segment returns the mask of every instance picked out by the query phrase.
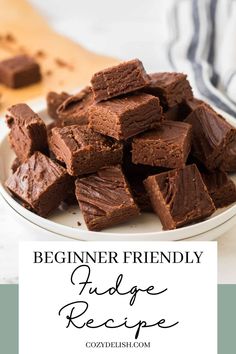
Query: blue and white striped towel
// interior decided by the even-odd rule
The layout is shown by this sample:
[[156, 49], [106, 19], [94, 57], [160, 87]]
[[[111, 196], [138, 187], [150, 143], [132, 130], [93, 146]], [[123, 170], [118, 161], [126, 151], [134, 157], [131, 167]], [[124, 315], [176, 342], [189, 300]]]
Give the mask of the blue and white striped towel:
[[185, 72], [188, 74], [196, 95], [200, 96], [221, 109], [236, 117], [236, 0], [176, 0], [171, 10], [170, 19], [172, 26], [172, 36], [168, 48], [168, 58], [174, 70]]

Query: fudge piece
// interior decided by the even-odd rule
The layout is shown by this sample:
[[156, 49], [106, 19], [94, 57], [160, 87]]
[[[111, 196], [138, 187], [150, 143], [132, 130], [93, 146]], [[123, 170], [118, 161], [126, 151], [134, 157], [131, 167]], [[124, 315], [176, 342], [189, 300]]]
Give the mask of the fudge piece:
[[8, 110], [6, 116], [6, 120], [7, 124], [10, 129], [9, 139], [12, 147], [20, 161], [23, 162], [29, 157], [36, 151], [47, 152], [47, 131], [46, 126], [42, 119], [38, 115], [32, 111], [30, 107], [23, 103], [11, 106]]
[[0, 82], [9, 87], [14, 88], [18, 88], [22, 87], [27, 86], [40, 81], [41, 79], [40, 67], [38, 63], [32, 58], [25, 55], [20, 55], [0, 62]]
[[96, 172], [100, 167], [121, 163], [123, 154], [123, 145], [115, 140], [92, 131], [88, 127], [84, 126], [73, 125], [61, 128], [54, 128], [49, 139], [49, 143], [50, 149], [55, 155], [58, 160], [65, 163], [69, 174], [75, 176]]
[[190, 151], [191, 145], [191, 125], [183, 122], [165, 121], [158, 130], [152, 130], [141, 134], [133, 139], [132, 148], [132, 162], [136, 164], [140, 163], [145, 165], [165, 167], [166, 168], [180, 168], [184, 166]]
[[236, 200], [236, 187], [233, 181], [229, 178], [225, 172], [221, 171], [216, 171], [212, 172], [209, 172], [201, 173], [204, 182], [212, 199], [214, 203], [216, 208], [220, 208], [225, 207], [235, 202]]
[[220, 166], [220, 169], [227, 172], [236, 172], [236, 137], [233, 142], [229, 144], [229, 145], [226, 149], [224, 158]]
[[154, 73], [149, 75], [151, 79], [151, 83], [148, 87], [144, 89], [144, 91], [153, 95], [159, 97], [161, 104], [165, 110], [174, 106], [184, 101], [193, 97], [192, 90], [186, 75], [181, 73], [171, 72], [161, 72], [159, 73]]
[[57, 113], [61, 122], [63, 126], [71, 125], [75, 125], [76, 124], [81, 125], [88, 124], [88, 109], [93, 103], [94, 102], [93, 95], [91, 87], [87, 86], [81, 91], [77, 94], [66, 99], [59, 107], [57, 111]]
[[118, 140], [126, 140], [131, 137], [149, 129], [158, 127], [163, 118], [162, 109], [158, 98], [144, 93], [140, 93], [138, 94], [130, 95], [126, 97], [112, 99], [112, 100], [102, 102], [95, 104], [89, 108], [89, 127], [100, 133], [114, 138]]
[[194, 222], [202, 220], [211, 215], [215, 211], [215, 207], [199, 172], [196, 165], [189, 165], [181, 169], [177, 169], [173, 170], [153, 176], [148, 177], [144, 182], [144, 184], [148, 192], [154, 210], [161, 220], [164, 230], [175, 229]]
[[57, 208], [61, 201], [65, 199], [67, 195], [68, 185], [71, 181], [70, 178], [65, 169], [40, 152], [35, 152], [29, 159], [19, 166], [15, 172], [6, 182], [6, 187], [27, 206], [33, 211], [39, 215], [45, 217]]
[[109, 166], [101, 169], [94, 174], [87, 177], [76, 179], [76, 195], [88, 229], [98, 231], [117, 224], [125, 222], [132, 217], [139, 215], [139, 210], [133, 199], [124, 176], [121, 170], [120, 166]]
[[232, 126], [222, 117], [218, 114], [212, 109], [209, 109], [206, 105], [201, 105], [190, 114], [185, 121], [186, 122], [192, 125], [192, 154], [201, 162], [202, 162], [207, 169], [212, 170], [216, 169], [221, 167], [225, 158], [227, 149], [234, 140], [236, 136], [236, 129]]
[[137, 59], [127, 61], [120, 64], [95, 73], [91, 79], [91, 83], [94, 94], [94, 98], [96, 102], [99, 102], [105, 100], [131, 92], [135, 91], [142, 88], [146, 86], [150, 83], [150, 79], [145, 70], [141, 61]]
[[62, 103], [68, 98], [71, 96], [67, 93], [65, 92], [58, 93], [51, 91], [47, 94], [46, 100], [47, 102], [47, 110], [48, 114], [52, 119], [57, 120], [58, 120], [58, 115], [57, 110]]

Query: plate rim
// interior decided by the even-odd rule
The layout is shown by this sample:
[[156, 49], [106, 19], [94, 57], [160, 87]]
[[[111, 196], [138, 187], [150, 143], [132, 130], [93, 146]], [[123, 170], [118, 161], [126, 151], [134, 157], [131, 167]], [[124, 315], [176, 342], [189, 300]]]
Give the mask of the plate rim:
[[[1, 193], [0, 194], [1, 198], [4, 199], [4, 200], [7, 205], [13, 212], [17, 214], [19, 218], [23, 218], [26, 222], [35, 226], [36, 227], [51, 233], [55, 235], [72, 239], [79, 241], [89, 242], [91, 240], [83, 238], [77, 239], [75, 237], [66, 235], [62, 233], [55, 231], [53, 231], [34, 222], [20, 213], [10, 204], [5, 199]], [[233, 215], [222, 222], [211, 228], [199, 233], [190, 235], [186, 237], [174, 240], [175, 241], [184, 241], [200, 236], [204, 235], [207, 232], [211, 232], [220, 227], [231, 221], [232, 219], [236, 218], [236, 214]], [[121, 236], [125, 236], [126, 234], [113, 233], [110, 235]], [[142, 241], [146, 241], [150, 242], [154, 240], [152, 240], [146, 239], [148, 240], [139, 240], [139, 242]], [[101, 233], [98, 233], [94, 232], [95, 235], [97, 239], [97, 236]], [[79, 231], [84, 231], [91, 233], [89, 230], [81, 230]], [[128, 235], [134, 237], [132, 236], [136, 234], [128, 234]], [[163, 241], [170, 241], [172, 240], [161, 240]], [[139, 236], [143, 235], [140, 232]], [[148, 233], [148, 236], [151, 236], [150, 233]], [[127, 239], [128, 242], [131, 239]], [[115, 242], [118, 240], [112, 240]], [[96, 239], [98, 240], [96, 241], [102, 241], [100, 240]], [[170, 231], [174, 231], [176, 230], [172, 230]], [[132, 241], [136, 241], [138, 240], [134, 240]], [[109, 237], [109, 234], [105, 234], [108, 235]], [[56, 222], [51, 222], [54, 223]]]

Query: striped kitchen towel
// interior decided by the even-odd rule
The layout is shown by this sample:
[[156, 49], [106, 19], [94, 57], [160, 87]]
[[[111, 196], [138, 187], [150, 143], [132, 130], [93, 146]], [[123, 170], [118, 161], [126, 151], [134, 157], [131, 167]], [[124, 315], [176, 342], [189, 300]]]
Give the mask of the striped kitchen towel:
[[187, 73], [193, 85], [195, 95], [204, 99], [204, 98], [217, 107], [236, 117], [236, 0], [175, 0], [171, 9], [170, 16], [170, 23], [172, 27], [171, 38], [168, 48], [168, 58], [173, 70]]

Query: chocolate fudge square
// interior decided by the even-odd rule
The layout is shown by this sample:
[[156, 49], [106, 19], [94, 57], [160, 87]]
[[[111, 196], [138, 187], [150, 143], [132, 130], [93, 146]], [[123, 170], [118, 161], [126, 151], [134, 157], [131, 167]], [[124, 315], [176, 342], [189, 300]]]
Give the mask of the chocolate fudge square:
[[164, 111], [184, 101], [193, 97], [192, 90], [186, 75], [181, 73], [171, 72], [161, 72], [159, 73], [154, 73], [149, 75], [151, 79], [151, 83], [148, 87], [144, 89], [144, 91], [153, 95], [159, 97], [161, 104], [164, 109]]
[[236, 134], [236, 129], [232, 126], [222, 117], [213, 110], [209, 108], [205, 105], [201, 105], [190, 114], [185, 121], [186, 122], [192, 125], [192, 132], [193, 136], [192, 141], [192, 152], [193, 156], [197, 158], [207, 169], [212, 170], [219, 168], [220, 169], [225, 160], [226, 152], [231, 143], [235, 140]]
[[235, 202], [236, 202], [236, 187], [234, 183], [228, 176], [225, 172], [221, 171], [215, 171], [211, 172], [207, 172], [201, 173], [204, 182], [212, 199], [214, 203], [216, 208], [220, 208], [225, 207]]
[[47, 142], [47, 131], [46, 126], [42, 119], [34, 112], [31, 109], [28, 105], [22, 103], [11, 106], [8, 110], [6, 116], [6, 120], [7, 124], [10, 129], [9, 139], [10, 143], [18, 158], [22, 163], [36, 151], [47, 152], [48, 145]]
[[165, 121], [158, 129], [149, 131], [141, 134], [133, 139], [132, 148], [132, 162], [136, 164], [141, 164], [153, 166], [157, 166], [167, 168], [180, 168], [184, 167], [186, 161], [190, 151], [191, 145], [191, 125], [183, 122]]
[[68, 186], [71, 182], [70, 178], [65, 169], [51, 159], [39, 152], [35, 152], [29, 159], [19, 166], [15, 172], [6, 182], [6, 187], [27, 206], [38, 215], [46, 217], [57, 208], [61, 201], [63, 201], [67, 196], [68, 190]]
[[173, 170], [153, 176], [148, 177], [144, 182], [146, 188], [150, 198], [154, 210], [161, 220], [164, 230], [169, 230], [178, 228], [206, 218], [210, 216], [215, 211], [215, 207], [196, 165], [189, 165], [181, 169], [177, 169]]
[[120, 167], [121, 166], [109, 166], [101, 169], [94, 174], [87, 177], [76, 179], [76, 195], [87, 226], [89, 230], [98, 231], [127, 221], [133, 217], [139, 215], [139, 210], [134, 201], [125, 178]]
[[47, 103], [47, 110], [48, 114], [52, 119], [57, 120], [58, 120], [58, 115], [57, 110], [62, 103], [68, 98], [71, 96], [69, 94], [65, 92], [57, 93], [53, 91], [50, 91], [47, 95], [46, 99]]
[[144, 93], [139, 93], [120, 98], [116, 98], [111, 100], [98, 103], [90, 107], [89, 112], [89, 127], [100, 133], [114, 138], [118, 140], [126, 140], [129, 138], [149, 129], [158, 127], [163, 118], [162, 109], [158, 98]]
[[4, 60], [0, 62], [0, 82], [5, 85], [12, 88], [18, 88], [30, 85], [39, 82], [41, 79], [40, 65], [32, 58], [25, 55], [21, 55], [19, 56], [13, 57], [9, 59]]
[[229, 144], [229, 145], [226, 149], [224, 158], [220, 166], [221, 170], [232, 173], [235, 172], [236, 172], [236, 137], [233, 142]]
[[84, 126], [73, 125], [61, 128], [53, 128], [49, 140], [50, 149], [55, 155], [58, 160], [66, 164], [67, 171], [70, 175], [75, 176], [96, 172], [100, 168], [104, 166], [117, 164], [122, 162], [123, 150], [123, 145], [115, 140], [92, 131], [88, 127]]
[[58, 108], [57, 113], [61, 122], [61, 126], [73, 125], [77, 124], [82, 125], [88, 124], [88, 108], [93, 104], [94, 100], [92, 91], [91, 87], [87, 86], [77, 94], [70, 97], [61, 104]]
[[91, 83], [94, 94], [94, 98], [96, 102], [107, 100], [111, 98], [135, 91], [142, 88], [146, 86], [150, 83], [150, 79], [145, 70], [141, 61], [137, 59], [127, 61], [120, 64], [95, 73], [91, 79]]

